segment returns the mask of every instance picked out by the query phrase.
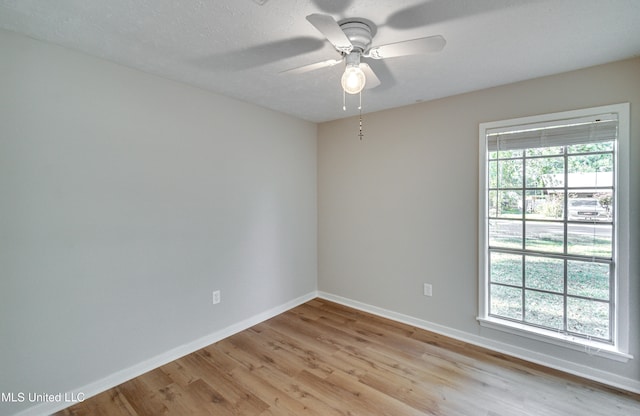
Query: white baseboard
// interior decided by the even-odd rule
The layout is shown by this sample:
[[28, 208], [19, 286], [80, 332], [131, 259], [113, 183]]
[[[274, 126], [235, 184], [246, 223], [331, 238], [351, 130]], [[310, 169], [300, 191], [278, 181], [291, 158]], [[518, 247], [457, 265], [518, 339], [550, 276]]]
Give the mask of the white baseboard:
[[[318, 292], [314, 291], [263, 312], [242, 321], [198, 339], [160, 354], [133, 366], [119, 371], [87, 385], [66, 393], [65, 397], [81, 397], [87, 399], [152, 370], [235, 334], [267, 320], [299, 305], [317, 297]], [[26, 409], [13, 416], [38, 416], [49, 415], [72, 405], [72, 403], [56, 402], [45, 402]]]
[[518, 358], [568, 373], [620, 389], [640, 394], [640, 381], [631, 379], [600, 370], [595, 369], [534, 351], [496, 341], [413, 317], [329, 293], [318, 291], [318, 297], [366, 312], [433, 332], [464, 342]]

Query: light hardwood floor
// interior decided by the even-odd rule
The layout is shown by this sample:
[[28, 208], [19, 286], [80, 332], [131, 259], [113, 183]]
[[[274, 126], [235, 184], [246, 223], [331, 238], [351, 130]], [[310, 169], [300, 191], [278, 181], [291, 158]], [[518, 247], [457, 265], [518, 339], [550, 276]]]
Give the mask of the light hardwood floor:
[[269, 320], [136, 378], [63, 411], [57, 415], [248, 415], [272, 416], [277, 415], [360, 415], [525, 416], [588, 415], [625, 416], [640, 415], [640, 395], [621, 392], [598, 384], [457, 341], [413, 327], [384, 319], [320, 299], [315, 299]]

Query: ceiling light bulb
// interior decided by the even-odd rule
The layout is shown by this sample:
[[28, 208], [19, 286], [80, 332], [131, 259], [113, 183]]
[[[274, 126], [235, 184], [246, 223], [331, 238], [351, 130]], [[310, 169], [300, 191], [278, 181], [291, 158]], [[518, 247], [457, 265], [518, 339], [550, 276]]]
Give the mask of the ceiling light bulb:
[[361, 92], [364, 87], [366, 82], [366, 78], [364, 73], [358, 66], [348, 65], [347, 66], [343, 75], [341, 81], [342, 86], [345, 92], [349, 94], [357, 94]]

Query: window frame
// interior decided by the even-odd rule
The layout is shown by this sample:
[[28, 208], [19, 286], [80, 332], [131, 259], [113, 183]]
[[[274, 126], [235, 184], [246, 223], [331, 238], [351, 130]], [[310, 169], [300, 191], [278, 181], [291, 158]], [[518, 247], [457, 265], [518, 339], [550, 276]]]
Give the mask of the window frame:
[[[477, 320], [482, 326], [591, 354], [623, 362], [633, 358], [628, 352], [629, 348], [629, 179], [630, 103], [617, 104], [489, 122], [479, 124], [479, 286], [479, 306]], [[616, 113], [618, 117], [618, 135], [614, 148], [615, 165], [613, 183], [617, 201], [614, 205], [613, 240], [614, 251], [612, 260], [615, 265], [615, 287], [610, 302], [614, 303], [612, 344], [564, 334], [520, 323], [489, 316], [489, 287], [490, 283], [489, 264], [489, 218], [488, 207], [489, 185], [489, 150], [487, 132], [499, 129], [513, 130], [522, 125], [553, 123], [560, 121], [593, 116], [607, 113]]]

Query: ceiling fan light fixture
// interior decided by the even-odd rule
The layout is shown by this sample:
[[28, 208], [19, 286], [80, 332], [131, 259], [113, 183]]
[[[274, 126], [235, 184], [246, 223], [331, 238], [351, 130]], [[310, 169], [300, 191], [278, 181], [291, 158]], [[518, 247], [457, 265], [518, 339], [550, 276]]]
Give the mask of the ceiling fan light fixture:
[[365, 87], [371, 89], [380, 85], [381, 81], [367, 62], [360, 62], [361, 57], [372, 59], [383, 59], [414, 55], [421, 55], [441, 51], [447, 43], [443, 36], [437, 35], [396, 42], [372, 47], [372, 41], [377, 32], [376, 24], [367, 19], [356, 17], [343, 19], [339, 22], [328, 14], [314, 13], [306, 17], [307, 21], [317, 29], [333, 46], [337, 52], [341, 54], [341, 59], [332, 59], [287, 70], [281, 72], [294, 74], [307, 72], [318, 69], [333, 66], [345, 60], [345, 69], [341, 79], [341, 83], [343, 90], [343, 109], [346, 109], [346, 94], [354, 95], [360, 94]]
[[347, 65], [344, 73], [341, 79], [341, 84], [345, 92], [349, 94], [356, 94], [360, 93], [363, 89], [366, 83], [366, 77], [364, 73], [359, 66], [351, 65]]

